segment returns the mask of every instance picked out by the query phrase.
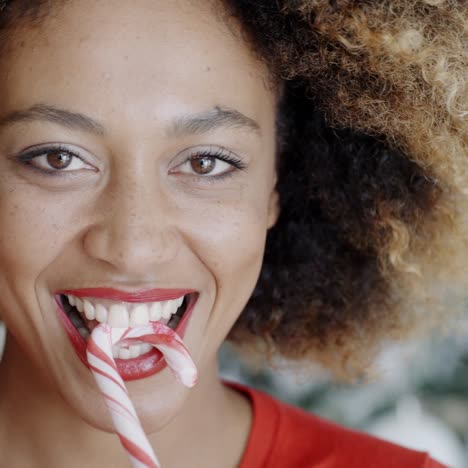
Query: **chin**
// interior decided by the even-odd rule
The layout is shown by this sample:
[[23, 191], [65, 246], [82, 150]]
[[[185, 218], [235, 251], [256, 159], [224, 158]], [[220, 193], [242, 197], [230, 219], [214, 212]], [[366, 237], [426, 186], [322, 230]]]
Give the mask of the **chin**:
[[[181, 386], [182, 385], [174, 380], [173, 385], [165, 385], [161, 388], [154, 389], [154, 385], [148, 385], [147, 389], [144, 393], [139, 395], [130, 391], [130, 396], [134, 405], [144, 430], [148, 434], [157, 433], [166, 427], [182, 410], [187, 400], [190, 391]], [[86, 399], [76, 399], [77, 395], [64, 395], [66, 402], [79, 418], [95, 429], [99, 431], [111, 434], [115, 433], [115, 429], [109, 412], [102, 397], [96, 393], [96, 399], [89, 404], [89, 393]]]

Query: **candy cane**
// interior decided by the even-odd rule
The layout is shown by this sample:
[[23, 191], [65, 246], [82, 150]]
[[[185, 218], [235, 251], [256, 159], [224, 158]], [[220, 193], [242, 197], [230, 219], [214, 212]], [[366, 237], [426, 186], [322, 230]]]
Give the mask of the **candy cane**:
[[87, 344], [87, 355], [88, 363], [109, 410], [117, 433], [123, 446], [127, 452], [134, 468], [159, 468], [159, 463], [142, 427], [134, 407], [114, 360], [112, 350], [113, 345], [140, 342], [149, 343], [161, 351], [169, 367], [180, 382], [189, 387], [195, 384], [197, 376], [197, 372], [192, 360], [180, 337], [171, 329], [156, 321], [145, 326], [133, 328], [111, 328], [108, 324], [102, 323], [94, 329]]

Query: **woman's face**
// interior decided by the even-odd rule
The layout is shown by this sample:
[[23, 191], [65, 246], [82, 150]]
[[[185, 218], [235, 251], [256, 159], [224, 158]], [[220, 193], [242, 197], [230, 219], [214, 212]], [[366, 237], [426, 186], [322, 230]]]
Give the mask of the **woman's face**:
[[[0, 232], [0, 311], [12, 337], [10, 341], [18, 361], [27, 358], [85, 420], [100, 427], [110, 428], [91, 374], [78, 357], [54, 297], [61, 291], [85, 288], [113, 288], [127, 293], [159, 288], [195, 289], [199, 295], [183, 338], [199, 370], [201, 387], [213, 376], [217, 350], [251, 294], [260, 271], [267, 229], [273, 225], [278, 214], [275, 187], [275, 95], [268, 86], [266, 68], [254, 58], [248, 47], [205, 2], [105, 1], [84, 0], [68, 2], [35, 27], [24, 25], [13, 32], [0, 62], [0, 217], [3, 223]], [[171, 418], [188, 395], [166, 368], [149, 377], [136, 379], [127, 385], [137, 408], [145, 420], [158, 416], [159, 425]], [[107, 300], [87, 294], [98, 303]], [[200, 154], [205, 159], [189, 161]]]

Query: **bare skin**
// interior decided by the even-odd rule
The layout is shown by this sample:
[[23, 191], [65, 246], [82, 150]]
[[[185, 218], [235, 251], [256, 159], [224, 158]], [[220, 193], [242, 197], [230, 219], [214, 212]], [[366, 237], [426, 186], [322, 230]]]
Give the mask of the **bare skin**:
[[[0, 215], [3, 221], [0, 233], [0, 316], [10, 332], [0, 371], [0, 449], [3, 464], [12, 468], [28, 466], [47, 467], [128, 467], [128, 462], [115, 435], [106, 409], [90, 372], [79, 360], [57, 318], [54, 294], [58, 290], [108, 286], [130, 291], [152, 288], [193, 288], [201, 293], [184, 339], [200, 372], [198, 385], [189, 391], [176, 382], [167, 368], [151, 377], [128, 383], [129, 392], [163, 466], [235, 467], [241, 459], [251, 424], [251, 406], [241, 395], [226, 388], [217, 377], [217, 351], [251, 294], [260, 270], [267, 231], [278, 217], [275, 169], [275, 94], [267, 85], [267, 72], [240, 37], [227, 27], [207, 2], [103, 1], [71, 1], [35, 28], [25, 25], [13, 32], [5, 54], [1, 57], [0, 168]], [[11, 119], [13, 114], [40, 106], [81, 114], [97, 125], [84, 128], [36, 117]], [[30, 149], [57, 147], [73, 155], [73, 164], [60, 170], [50, 166], [50, 150], [25, 164], [18, 159]], [[213, 156], [208, 158], [213, 171], [201, 174], [189, 158], [208, 150], [216, 154], [229, 154], [245, 166], [242, 170]], [[202, 115], [213, 124], [195, 132], [179, 124]]]

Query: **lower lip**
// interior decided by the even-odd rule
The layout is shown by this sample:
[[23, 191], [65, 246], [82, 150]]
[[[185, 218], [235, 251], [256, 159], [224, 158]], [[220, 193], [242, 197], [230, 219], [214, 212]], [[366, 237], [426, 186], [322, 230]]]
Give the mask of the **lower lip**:
[[[167, 364], [161, 352], [155, 348], [140, 357], [126, 360], [116, 358], [115, 360], [118, 370], [123, 380], [128, 381], [143, 379], [159, 372], [165, 368]], [[76, 352], [81, 361], [89, 368], [86, 356], [86, 349], [87, 343], [79, 333], [62, 308], [59, 297], [55, 299], [58, 305], [57, 313]], [[190, 318], [199, 295], [191, 295], [187, 309], [174, 331], [183, 339]]]

